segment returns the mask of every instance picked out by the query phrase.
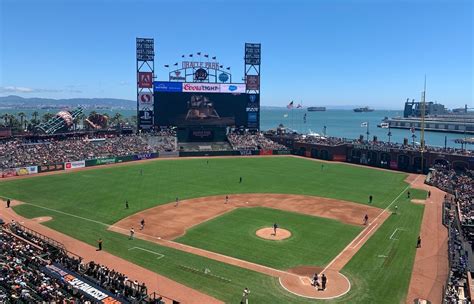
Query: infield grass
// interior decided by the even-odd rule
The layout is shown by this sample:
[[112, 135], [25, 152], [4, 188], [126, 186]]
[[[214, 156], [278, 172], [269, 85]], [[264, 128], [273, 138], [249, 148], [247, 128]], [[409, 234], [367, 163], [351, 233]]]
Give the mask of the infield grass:
[[[348, 225], [335, 220], [261, 207], [254, 208], [240, 208], [208, 221], [187, 230], [185, 235], [176, 239], [177, 242], [219, 253], [263, 265], [283, 270], [298, 266], [324, 266], [332, 260], [362, 230], [361, 226]], [[278, 223], [279, 227], [289, 230], [293, 235], [289, 238], [281, 241], [265, 240], [256, 236], [256, 230], [266, 227], [271, 227], [274, 223]]]
[[[104, 241], [104, 250], [229, 303], [238, 303], [244, 286], [251, 289], [251, 299], [253, 303], [307, 303], [316, 301], [293, 296], [280, 287], [277, 279], [258, 273], [140, 240], [129, 241], [127, 237], [107, 230], [107, 226], [138, 211], [168, 202], [173, 202], [177, 195], [180, 199], [237, 193], [285, 193], [310, 195], [341, 199], [366, 204], [369, 194], [374, 196], [373, 206], [385, 208], [406, 188], [405, 174], [384, 171], [341, 164], [326, 163], [321, 171], [321, 163], [310, 160], [288, 157], [272, 158], [241, 158], [223, 159], [211, 158], [208, 165], [205, 159], [162, 160], [143, 163], [132, 163], [120, 166], [93, 169], [63, 174], [43, 176], [0, 182], [0, 196], [14, 198], [28, 203], [14, 208], [16, 212], [26, 217], [51, 216], [53, 220], [43, 224], [92, 245], [100, 236]], [[352, 282], [352, 290], [346, 296], [331, 302], [344, 303], [402, 303], [406, 294], [414, 258], [416, 239], [418, 235], [424, 206], [410, 203], [403, 194], [395, 202], [399, 207], [400, 214], [389, 218], [368, 241], [343, 270]], [[209, 268], [213, 274], [232, 279], [230, 284], [202, 274], [187, 271], [182, 266], [200, 269]], [[127, 250], [132, 247], [140, 247], [164, 254], [164, 258], [158, 260], [151, 254], [143, 251]], [[406, 228], [396, 242], [388, 238], [398, 226]], [[425, 196], [424, 192], [412, 190], [412, 197]], [[130, 209], [123, 208], [125, 200], [129, 201]], [[391, 258], [382, 259], [377, 255], [385, 255]], [[243, 176], [243, 184], [238, 182], [239, 176]], [[60, 211], [71, 215], [62, 214], [55, 211]]]

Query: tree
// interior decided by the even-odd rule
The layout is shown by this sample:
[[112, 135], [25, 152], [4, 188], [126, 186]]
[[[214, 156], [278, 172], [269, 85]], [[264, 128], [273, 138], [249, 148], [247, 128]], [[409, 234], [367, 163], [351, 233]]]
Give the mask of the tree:
[[17, 114], [20, 119], [20, 126], [22, 129], [26, 127], [24, 124], [24, 120], [26, 116], [24, 112], [20, 112]]
[[112, 122], [113, 120], [118, 127], [121, 124], [122, 120], [122, 118], [121, 120], [122, 116], [121, 114], [117, 112], [117, 114], [116, 112], [112, 119]]
[[1, 115], [0, 118], [1, 119], [5, 120], [4, 121], [3, 125], [6, 127], [8, 124], [8, 114], [4, 113], [6, 114]]
[[35, 124], [39, 123], [38, 122], [38, 119], [39, 113], [36, 111], [35, 110], [32, 114], [33, 119], [32, 123]]
[[55, 116], [55, 114], [47, 112], [48, 113], [43, 114], [42, 119], [45, 122], [49, 121], [51, 119]]

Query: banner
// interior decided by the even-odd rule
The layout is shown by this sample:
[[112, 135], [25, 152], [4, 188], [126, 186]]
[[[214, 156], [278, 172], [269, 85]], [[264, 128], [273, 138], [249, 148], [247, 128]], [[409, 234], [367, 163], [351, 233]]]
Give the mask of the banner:
[[158, 153], [141, 153], [143, 154], [138, 154], [133, 156], [133, 159], [136, 160], [140, 160], [156, 158], [158, 157]]
[[153, 73], [151, 72], [138, 72], [138, 87], [141, 88], [152, 88], [153, 86]]
[[220, 92], [223, 93], [245, 93], [246, 91], [246, 85], [244, 84], [220, 84]]
[[171, 82], [155, 81], [154, 84], [154, 91], [157, 92], [182, 92], [182, 90], [183, 84], [180, 82]]
[[29, 175], [33, 174], [37, 174], [38, 172], [38, 167], [36, 166], [29, 166], [27, 167], [22, 167], [16, 168], [16, 172], [18, 176]]
[[54, 164], [50, 165], [42, 165], [38, 166], [38, 171], [39, 173], [48, 172], [64, 170], [64, 164]]
[[138, 93], [138, 105], [139, 111], [153, 111], [154, 100], [153, 99], [153, 93], [151, 92], [140, 92], [142, 93]]
[[183, 83], [183, 92], [189, 92], [210, 93], [219, 93], [220, 91], [220, 86], [219, 84], [205, 83]]
[[85, 165], [86, 167], [100, 165], [107, 164], [111, 164], [116, 162], [116, 158], [114, 157], [110, 158], [95, 159], [87, 160], [85, 161]]
[[120, 303], [130, 303], [124, 300], [120, 300], [111, 293], [98, 285], [65, 268], [58, 264], [51, 264], [44, 267], [39, 267], [43, 272], [54, 278], [58, 279], [62, 281], [73, 288], [78, 290], [82, 294], [89, 299], [95, 303], [119, 304]]
[[79, 161], [69, 162], [66, 162], [64, 165], [65, 170], [68, 170], [80, 168], [84, 168], [85, 166], [85, 161], [83, 160]]
[[125, 156], [122, 156], [116, 157], [115, 161], [116, 163], [127, 162], [135, 160], [134, 155], [129, 155]]
[[259, 90], [260, 88], [260, 84], [259, 75], [247, 75], [246, 78], [246, 85], [248, 90]]
[[160, 151], [158, 157], [162, 158], [173, 157], [179, 157], [179, 152], [177, 151]]
[[390, 161], [390, 168], [393, 169], [398, 169], [398, 165], [397, 161]]
[[273, 155], [273, 150], [263, 149], [261, 149], [259, 153], [259, 155]]

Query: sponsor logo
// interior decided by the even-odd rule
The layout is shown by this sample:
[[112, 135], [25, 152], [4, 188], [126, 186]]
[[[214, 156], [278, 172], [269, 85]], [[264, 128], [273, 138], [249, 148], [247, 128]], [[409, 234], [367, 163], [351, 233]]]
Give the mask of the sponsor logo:
[[185, 76], [181, 76], [181, 71], [174, 71], [174, 75], [170, 75], [170, 80], [181, 81], [186, 81], [186, 77]]
[[222, 82], [226, 82], [230, 79], [229, 78], [228, 74], [224, 73], [220, 73], [222, 74], [219, 74], [218, 79]]
[[259, 80], [259, 76], [257, 75], [247, 75], [246, 77], [246, 81], [247, 89], [250, 90], [259, 90], [260, 86]]
[[138, 98], [139, 111], [151, 111], [153, 108], [153, 101], [154, 101], [152, 93], [139, 93]]
[[216, 92], [216, 93], [220, 92], [220, 88], [221, 88], [219, 84], [199, 84], [189, 83], [185, 83], [183, 86], [183, 91], [186, 92]]
[[246, 110], [246, 112], [257, 112], [260, 110], [258, 108], [252, 107], [247, 107]]
[[82, 161], [66, 162], [64, 165], [65, 169], [68, 170], [72, 169], [81, 168], [85, 167], [85, 162], [83, 159]]
[[240, 150], [239, 153], [240, 151], [240, 155], [245, 156], [250, 156], [252, 155], [252, 151], [250, 150]]
[[245, 84], [220, 84], [220, 92], [223, 93], [244, 93], [246, 92], [246, 88]]
[[183, 84], [180, 82], [167, 82], [157, 81], [155, 82], [154, 83], [154, 91], [159, 92], [182, 92], [182, 90]]
[[151, 111], [143, 111], [143, 114], [139, 117], [143, 120], [151, 120], [152, 118]]
[[257, 96], [254, 94], [250, 94], [249, 97], [250, 102], [252, 102], [252, 103], [256, 102]]
[[116, 158], [115, 157], [113, 158], [109, 158], [97, 159], [96, 161], [97, 165], [107, 164], [111, 164], [116, 162]]
[[152, 88], [153, 86], [153, 76], [152, 72], [139, 72], [138, 75], [138, 84], [139, 88]]

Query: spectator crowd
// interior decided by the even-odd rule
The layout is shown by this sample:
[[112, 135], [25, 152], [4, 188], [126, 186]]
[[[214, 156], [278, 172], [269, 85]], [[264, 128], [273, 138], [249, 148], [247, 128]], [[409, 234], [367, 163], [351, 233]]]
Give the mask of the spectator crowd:
[[49, 164], [55, 164], [73, 161], [101, 158], [123, 156], [145, 153], [152, 153], [162, 151], [176, 151], [177, 148], [175, 135], [169, 131], [162, 131], [157, 133], [138, 136], [134, 135], [107, 136], [90, 138], [86, 137], [77, 137], [65, 139], [24, 140], [17, 138], [0, 143], [0, 169], [14, 168], [26, 166], [35, 166]]
[[56, 278], [43, 269], [47, 265], [59, 265], [75, 274], [80, 278], [85, 278], [113, 294], [116, 298], [133, 303], [162, 303], [162, 299], [148, 296], [146, 284], [133, 281], [125, 275], [107, 267], [93, 262], [85, 263], [79, 258], [67, 253], [64, 249], [51, 243], [14, 222], [0, 227], [0, 273], [0, 303], [92, 303], [85, 295], [62, 279]]
[[427, 177], [427, 183], [437, 187], [448, 193], [445, 198], [444, 221], [449, 231], [448, 246], [449, 250], [450, 270], [449, 276], [444, 296], [444, 303], [470, 303], [467, 275], [471, 270], [469, 264], [469, 254], [472, 254], [472, 249], [474, 238], [474, 234], [472, 230], [474, 222], [474, 172], [466, 170], [462, 172], [457, 172], [442, 165], [437, 164]]
[[288, 150], [288, 148], [267, 138], [261, 133], [252, 134], [247, 132], [243, 133], [228, 133], [228, 140], [231, 145], [233, 150], [255, 150], [259, 149], [270, 150]]

